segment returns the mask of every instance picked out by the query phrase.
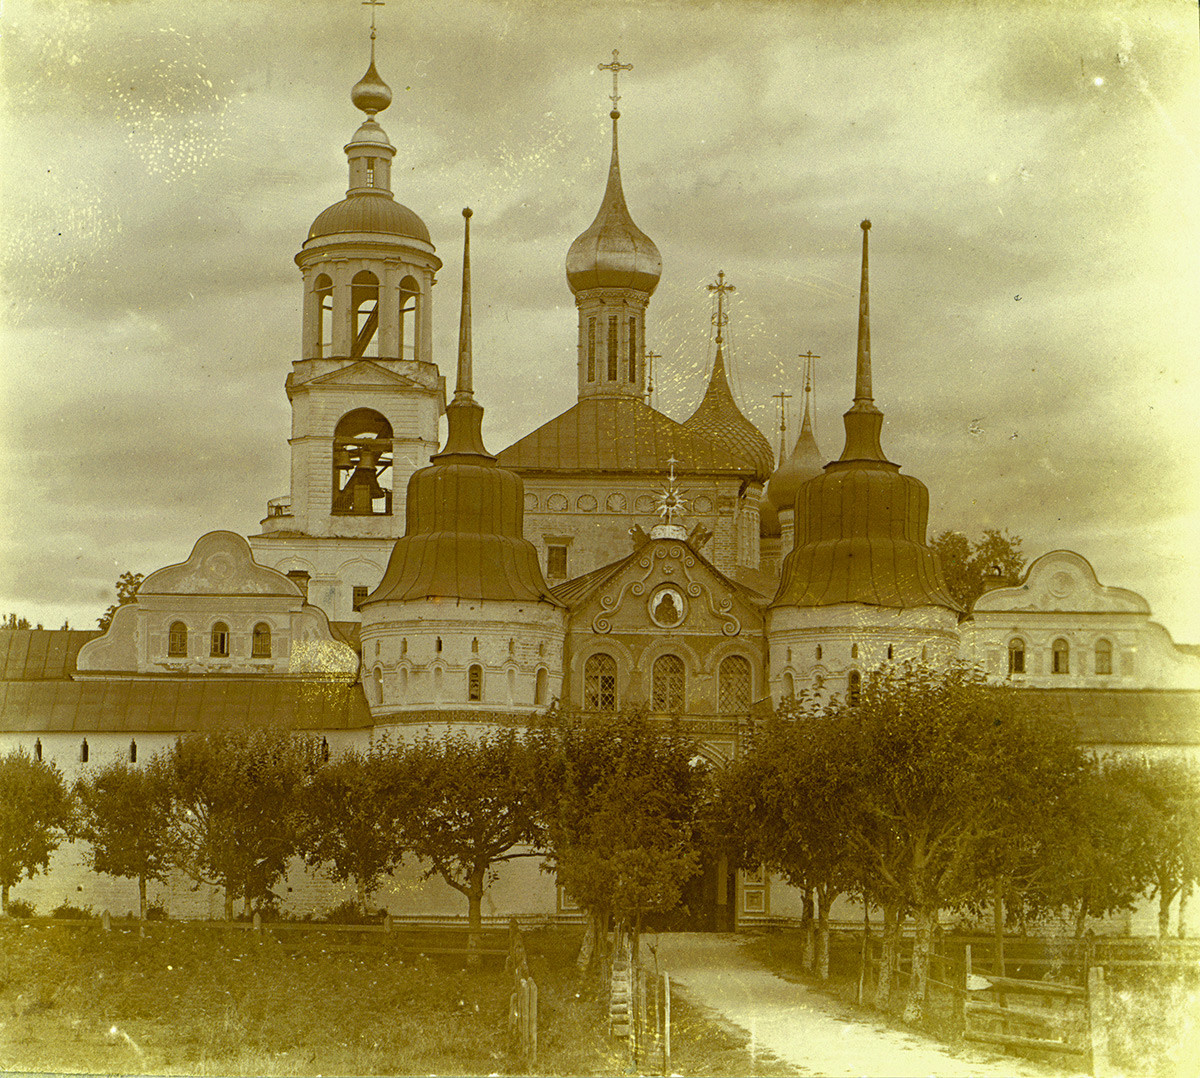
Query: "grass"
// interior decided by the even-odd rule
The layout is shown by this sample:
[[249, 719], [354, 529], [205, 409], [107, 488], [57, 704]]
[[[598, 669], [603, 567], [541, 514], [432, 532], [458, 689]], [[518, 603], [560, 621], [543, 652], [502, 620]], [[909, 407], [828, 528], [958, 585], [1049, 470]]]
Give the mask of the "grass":
[[[346, 937], [309, 937], [302, 952], [248, 932], [221, 931], [181, 922], [152, 923], [141, 938], [135, 923], [115, 922], [112, 932], [62, 921], [32, 923], [0, 919], [0, 1067], [9, 1070], [51, 1072], [298, 1075], [303, 1074], [482, 1074], [526, 1072], [524, 1064], [510, 1052], [507, 1030], [510, 979], [496, 958], [469, 972], [460, 957], [401, 954], [381, 944], [334, 950]], [[631, 1073], [625, 1044], [607, 1037], [603, 994], [574, 972], [579, 930], [551, 929], [526, 934], [530, 967], [539, 989], [539, 1058], [535, 1073], [614, 1075]], [[673, 1009], [673, 1070], [684, 1075], [743, 1074], [751, 1068], [746, 1037], [676, 997]], [[760, 1058], [755, 1073], [769, 1075], [796, 1073]]]

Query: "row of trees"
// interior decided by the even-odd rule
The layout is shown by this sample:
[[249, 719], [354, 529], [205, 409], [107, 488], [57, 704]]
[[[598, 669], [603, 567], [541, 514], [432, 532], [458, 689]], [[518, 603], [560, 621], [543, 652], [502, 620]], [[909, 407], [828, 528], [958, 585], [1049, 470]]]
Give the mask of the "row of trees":
[[[1002, 956], [1004, 923], [1070, 911], [1081, 935], [1087, 917], [1129, 908], [1142, 895], [1158, 895], [1163, 935], [1172, 900], [1187, 895], [1200, 875], [1200, 774], [1179, 760], [1098, 759], [1080, 749], [1073, 727], [1040, 710], [1028, 694], [991, 685], [966, 666], [946, 673], [907, 667], [877, 671], [865, 684], [857, 707], [800, 697], [763, 725], [746, 753], [721, 776], [720, 819], [739, 864], [766, 866], [809, 894], [815, 909], [817, 959], [827, 975], [828, 911], [838, 895], [851, 895], [884, 912], [884, 964], [894, 969], [901, 925], [907, 917], [915, 921], [916, 937], [906, 1018], [920, 1016], [934, 927], [941, 912], [994, 913], [998, 954]], [[886, 1007], [892, 979], [881, 975], [876, 1003]]]

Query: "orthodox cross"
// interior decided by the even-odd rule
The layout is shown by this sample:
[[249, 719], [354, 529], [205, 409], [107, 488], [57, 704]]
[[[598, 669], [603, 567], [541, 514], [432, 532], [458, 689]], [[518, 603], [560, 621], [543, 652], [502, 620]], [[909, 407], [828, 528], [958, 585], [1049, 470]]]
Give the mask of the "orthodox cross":
[[653, 361], [662, 359], [661, 355], [652, 351], [645, 352], [647, 379], [647, 384], [646, 391], [647, 403], [649, 403], [654, 390], [653, 381]]
[[792, 398], [792, 395], [782, 390], [772, 397], [780, 400], [780, 461], [782, 462], [785, 453], [786, 445], [785, 439], [786, 425], [786, 400]]
[[620, 64], [618, 49], [613, 49], [613, 61], [608, 64], [598, 64], [598, 70], [611, 70], [613, 78], [613, 91], [611, 96], [613, 112], [617, 112], [619, 99], [618, 86], [618, 76], [620, 71], [633, 70], [633, 64]]
[[671, 483], [675, 483], [675, 475], [674, 471], [675, 465], [681, 462], [672, 455], [667, 462], [669, 465], [669, 479]]
[[804, 354], [799, 355], [798, 358], [806, 360], [805, 394], [810, 393], [812, 388], [812, 361], [822, 357], [812, 354], [811, 349]]
[[722, 329], [727, 320], [724, 314], [723, 300], [725, 294], [730, 293], [736, 290], [735, 286], [725, 283], [725, 276], [723, 271], [719, 271], [717, 283], [707, 285], [708, 291], [717, 293], [718, 307], [715, 322], [717, 329], [717, 344], [723, 343]]
[[379, 6], [385, 6], [385, 0], [362, 0], [362, 6], [369, 6], [372, 8], [371, 23], [371, 31], [372, 41], [375, 37], [375, 20], [376, 8]]

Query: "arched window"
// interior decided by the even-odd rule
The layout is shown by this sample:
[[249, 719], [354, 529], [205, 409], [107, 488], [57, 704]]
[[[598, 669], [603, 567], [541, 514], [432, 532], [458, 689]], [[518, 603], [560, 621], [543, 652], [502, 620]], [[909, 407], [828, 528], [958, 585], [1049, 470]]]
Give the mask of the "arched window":
[[252, 642], [252, 658], [270, 658], [272, 654], [271, 629], [266, 623], [257, 623], [253, 629]]
[[1108, 639], [1100, 639], [1095, 646], [1095, 674], [1100, 675], [1111, 675], [1113, 671], [1112, 659], [1113, 655], [1112, 644]]
[[783, 695], [785, 699], [792, 699], [795, 695], [795, 684], [793, 675], [789, 672], [784, 674], [783, 679]]
[[443, 651], [443, 642], [440, 636], [435, 639], [435, 652], [439, 654]]
[[483, 673], [482, 668], [479, 664], [474, 664], [469, 667], [468, 674], [468, 701], [481, 701], [482, 697], [482, 691]]
[[857, 643], [853, 643], [851, 649], [851, 658], [858, 658], [859, 651]]
[[889, 644], [887, 648], [887, 659], [892, 660], [894, 656], [894, 649], [892, 644]]
[[1026, 653], [1024, 640], [1020, 638], [1014, 638], [1009, 641], [1008, 648], [1008, 674], [1024, 674], [1026, 670]]
[[408, 647], [407, 638], [402, 638], [401, 645], [401, 655], [407, 655]]
[[399, 332], [399, 359], [418, 360], [419, 304], [420, 288], [416, 280], [411, 276], [407, 276], [400, 281], [399, 301], [400, 305]]
[[545, 705], [547, 701], [548, 683], [548, 670], [544, 667], [540, 667], [537, 672], [535, 684], [534, 704], [538, 706]]
[[81, 742], [79, 759], [81, 763], [87, 763], [89, 760], [89, 745], [85, 737]]
[[210, 644], [210, 657], [229, 657], [229, 628], [224, 622], [217, 622], [212, 626]]
[[168, 657], [186, 657], [188, 653], [188, 630], [185, 623], [178, 621], [171, 624], [168, 637]]
[[137, 745], [136, 740], [132, 739], [129, 746], [129, 762], [135, 764], [137, 763]]
[[34, 759], [40, 762], [43, 758], [43, 747], [39, 737], [35, 740], [34, 751]]
[[507, 702], [510, 707], [515, 703], [516, 693], [516, 671], [511, 666], [507, 672]]
[[1052, 646], [1052, 673], [1057, 674], [1069, 674], [1069, 645], [1065, 639], [1060, 638], [1055, 640]]
[[374, 694], [375, 702], [381, 705], [383, 702], [383, 672], [381, 667], [377, 665], [373, 670]]
[[471, 652], [477, 654], [479, 651], [479, 642], [477, 637], [473, 637], [471, 644]]
[[590, 656], [586, 661], [584, 672], [584, 709], [590, 711], [613, 712], [617, 707], [616, 666], [615, 660], [609, 654], [601, 653]]
[[851, 671], [848, 676], [847, 689], [847, 699], [848, 703], [851, 707], [858, 706], [861, 698], [861, 674], [857, 671]]
[[683, 662], [678, 656], [667, 654], [656, 659], [652, 668], [652, 710], [656, 712], [677, 713], [683, 711], [685, 694], [685, 675]]
[[393, 430], [387, 419], [376, 411], [364, 408], [351, 411], [338, 422], [333, 440], [333, 492], [332, 509], [335, 514], [360, 515], [390, 515], [392, 510]]
[[327, 274], [321, 274], [314, 280], [314, 290], [317, 308], [317, 327], [316, 356], [321, 357], [328, 357], [332, 351], [333, 311], [333, 282]]
[[821, 661], [823, 656], [823, 651], [822, 646], [818, 644], [815, 649], [815, 657], [816, 661]]
[[351, 290], [352, 329], [354, 336], [350, 358], [378, 357], [379, 287], [378, 278], [370, 271], [361, 271], [352, 278]]
[[399, 675], [399, 702], [404, 703], [407, 701], [409, 682], [409, 672], [407, 668], [401, 668]]
[[750, 665], [747, 659], [741, 656], [733, 655], [723, 660], [718, 669], [718, 703], [720, 715], [739, 715], [749, 712], [751, 699], [751, 676]]

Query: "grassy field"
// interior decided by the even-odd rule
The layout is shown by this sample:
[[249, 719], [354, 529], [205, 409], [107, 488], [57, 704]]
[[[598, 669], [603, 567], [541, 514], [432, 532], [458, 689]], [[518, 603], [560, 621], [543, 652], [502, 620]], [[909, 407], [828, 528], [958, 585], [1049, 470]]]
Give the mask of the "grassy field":
[[[510, 982], [499, 958], [485, 959], [481, 969], [467, 971], [460, 957], [402, 954], [384, 944], [335, 951], [343, 937], [309, 937], [302, 952], [287, 948], [270, 938], [173, 922], [147, 925], [144, 939], [129, 922], [115, 922], [111, 933], [92, 926], [0, 920], [0, 1067], [9, 1070], [55, 1072], [229, 1074], [483, 1074], [524, 1072], [524, 1066], [510, 1054], [506, 1023]], [[526, 934], [531, 970], [539, 988], [539, 1061], [534, 1073], [615, 1075], [630, 1073], [625, 1045], [607, 1037], [602, 1003], [573, 970], [579, 931], [556, 929]], [[749, 1051], [743, 1037], [677, 999], [674, 1006], [672, 1070], [684, 1075], [746, 1074]], [[759, 1059], [757, 1073], [781, 1075], [796, 1072]]]

